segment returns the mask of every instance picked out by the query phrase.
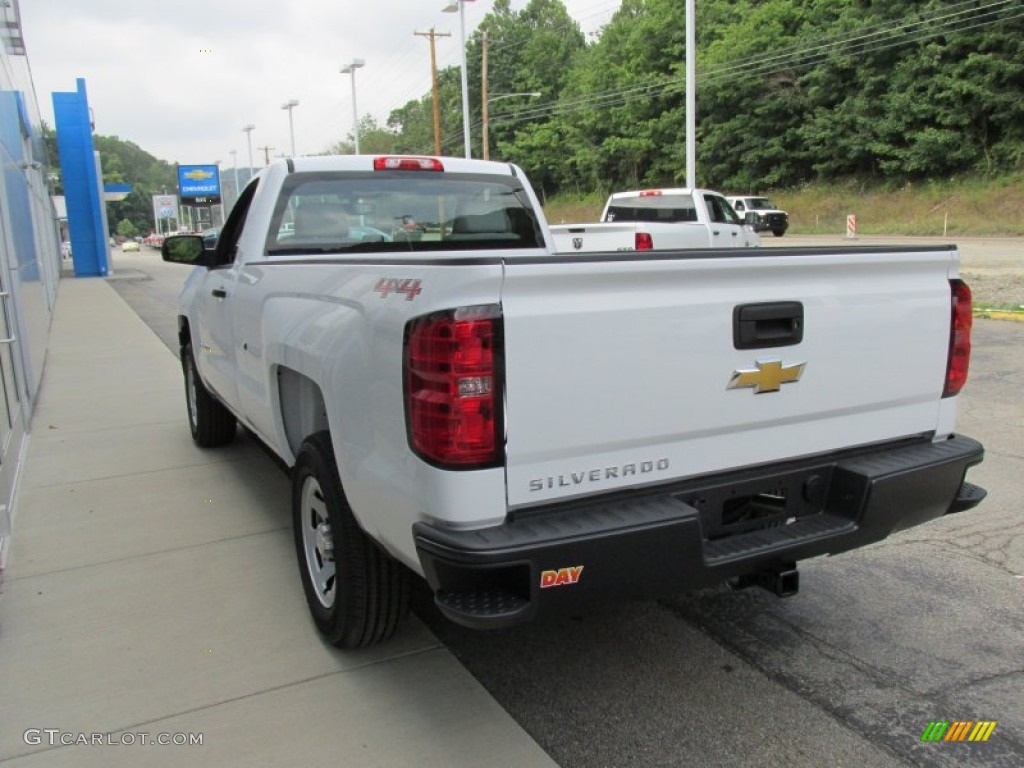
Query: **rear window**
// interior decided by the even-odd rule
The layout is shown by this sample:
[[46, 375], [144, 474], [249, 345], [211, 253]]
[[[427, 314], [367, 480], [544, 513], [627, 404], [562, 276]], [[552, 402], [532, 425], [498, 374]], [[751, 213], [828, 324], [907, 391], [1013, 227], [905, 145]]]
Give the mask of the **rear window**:
[[267, 255], [305, 253], [375, 252], [539, 248], [544, 242], [523, 186], [515, 177], [399, 171], [367, 173], [294, 173], [285, 183], [267, 236]]
[[604, 222], [696, 222], [698, 219], [692, 195], [650, 195], [648, 196], [616, 200], [607, 209]]

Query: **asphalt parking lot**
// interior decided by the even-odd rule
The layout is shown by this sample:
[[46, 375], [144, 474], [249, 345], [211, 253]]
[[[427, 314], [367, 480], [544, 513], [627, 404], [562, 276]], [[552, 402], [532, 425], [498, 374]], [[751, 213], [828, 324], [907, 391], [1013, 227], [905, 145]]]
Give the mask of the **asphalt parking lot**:
[[[989, 490], [989, 498], [975, 510], [910, 530], [864, 550], [801, 564], [801, 594], [783, 601], [759, 591], [711, 590], [667, 600], [612, 607], [599, 613], [484, 634], [465, 631], [438, 618], [421, 592], [417, 614], [513, 718], [563, 767], [683, 765], [761, 766], [1024, 765], [1024, 598], [1024, 530], [1017, 501], [1024, 495], [1024, 408], [1019, 384], [1024, 374], [1024, 323], [976, 321], [971, 379], [961, 399], [960, 430], [986, 444], [986, 460], [969, 478]], [[116, 256], [115, 267], [125, 278], [110, 283], [173, 351], [173, 299], [185, 273], [145, 251]], [[932, 720], [994, 720], [998, 723], [988, 743], [921, 743], [921, 734]], [[964, 269], [993, 269], [1019, 275], [1020, 243], [972, 242], [964, 247]], [[766, 245], [818, 244], [789, 236]]]

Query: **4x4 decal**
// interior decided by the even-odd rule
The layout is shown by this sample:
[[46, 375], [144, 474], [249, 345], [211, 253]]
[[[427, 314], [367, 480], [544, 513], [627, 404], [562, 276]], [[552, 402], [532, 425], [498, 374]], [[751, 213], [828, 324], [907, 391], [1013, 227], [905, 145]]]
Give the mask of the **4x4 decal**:
[[381, 278], [377, 283], [373, 290], [380, 294], [380, 298], [386, 298], [391, 294], [404, 294], [407, 301], [413, 301], [422, 291], [421, 279]]

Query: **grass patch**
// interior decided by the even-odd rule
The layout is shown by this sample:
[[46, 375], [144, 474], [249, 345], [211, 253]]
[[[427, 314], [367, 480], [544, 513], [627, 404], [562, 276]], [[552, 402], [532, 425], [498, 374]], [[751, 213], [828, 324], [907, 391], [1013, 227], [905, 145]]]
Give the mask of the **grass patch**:
[[576, 195], [572, 194], [565, 194], [550, 198], [543, 207], [545, 217], [550, 224], [574, 223], [597, 222], [608, 196], [600, 191]]
[[895, 189], [882, 187], [870, 188], [856, 182], [809, 186], [796, 190], [780, 190], [773, 193], [776, 204], [790, 213], [791, 232], [799, 234], [846, 234], [846, 215], [856, 214], [858, 234], [938, 236], [1024, 236], [1024, 173], [1017, 173], [1000, 178], [966, 177], [946, 181], [909, 184]]
[[991, 311], [998, 312], [1008, 312], [1024, 314], [1024, 305], [1001, 302], [979, 301], [981, 302], [973, 302], [973, 311], [976, 313], [983, 313]]

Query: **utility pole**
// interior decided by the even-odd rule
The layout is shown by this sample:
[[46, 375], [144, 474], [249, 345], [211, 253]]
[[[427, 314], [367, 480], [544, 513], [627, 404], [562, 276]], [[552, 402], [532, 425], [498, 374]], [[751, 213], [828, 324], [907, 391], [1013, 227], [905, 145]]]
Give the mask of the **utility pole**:
[[271, 146], [265, 146], [256, 148], [264, 152], [265, 158], [265, 166], [269, 164], [269, 159], [270, 155], [269, 154], [271, 150], [276, 149]]
[[414, 32], [414, 35], [429, 38], [430, 43], [432, 81], [432, 92], [435, 147], [435, 155], [442, 155], [441, 140], [440, 111], [438, 74], [436, 62], [435, 37], [451, 37], [450, 33], [437, 33], [432, 27], [429, 32]]

